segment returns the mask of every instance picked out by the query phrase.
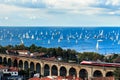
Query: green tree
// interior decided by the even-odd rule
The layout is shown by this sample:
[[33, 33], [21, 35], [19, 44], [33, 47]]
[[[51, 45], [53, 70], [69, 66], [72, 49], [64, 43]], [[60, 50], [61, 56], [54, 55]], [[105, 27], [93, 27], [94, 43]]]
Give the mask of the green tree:
[[23, 44], [19, 45], [14, 45], [16, 46], [12, 49], [19, 50], [25, 50], [26, 48], [27, 47]]
[[6, 48], [5, 48], [1, 46], [0, 47], [0, 53], [5, 54], [6, 54]]
[[9, 50], [13, 49], [14, 46], [10, 45], [9, 45], [5, 47], [8, 51]]
[[29, 48], [30, 52], [36, 52], [38, 48], [35, 44], [32, 44]]
[[63, 49], [61, 47], [57, 47], [59, 48], [56, 48], [56, 54], [57, 56], [61, 56], [62, 54]]
[[114, 71], [115, 80], [120, 80], [120, 68], [116, 68]]
[[95, 61], [99, 59], [99, 60], [103, 60], [104, 56], [94, 52], [84, 52], [80, 54], [78, 54], [80, 61], [84, 60]]

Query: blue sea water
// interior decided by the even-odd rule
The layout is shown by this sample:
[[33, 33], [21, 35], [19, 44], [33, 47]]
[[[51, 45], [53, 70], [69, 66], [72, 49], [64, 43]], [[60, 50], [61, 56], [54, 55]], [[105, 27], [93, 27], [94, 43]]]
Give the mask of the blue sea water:
[[9, 45], [18, 45], [22, 43], [26, 46], [31, 46], [29, 45], [35, 44], [35, 45], [49, 48], [52, 47], [62, 47], [64, 49], [73, 49], [79, 52], [97, 52], [102, 54], [115, 53], [120, 53], [120, 28], [118, 27], [0, 27], [0, 45], [4, 46]]

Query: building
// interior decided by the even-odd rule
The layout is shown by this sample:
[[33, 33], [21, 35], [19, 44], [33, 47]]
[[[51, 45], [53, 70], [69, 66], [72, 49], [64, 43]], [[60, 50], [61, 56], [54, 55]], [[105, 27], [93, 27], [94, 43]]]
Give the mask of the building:
[[120, 63], [120, 57], [119, 55], [116, 59], [115, 58], [113, 62], [116, 63]]
[[29, 55], [30, 53], [30, 51], [26, 50], [17, 50], [17, 51], [21, 57], [22, 56]]
[[0, 65], [0, 80], [22, 80], [24, 78], [20, 76], [18, 74], [18, 68], [14, 67], [8, 67]]
[[0, 80], [3, 80], [3, 77], [4, 73], [8, 72], [8, 67], [3, 67], [5, 66], [0, 65]]
[[29, 56], [30, 55], [30, 51], [26, 50], [6, 50], [6, 53], [11, 55], [15, 55], [24, 56]]

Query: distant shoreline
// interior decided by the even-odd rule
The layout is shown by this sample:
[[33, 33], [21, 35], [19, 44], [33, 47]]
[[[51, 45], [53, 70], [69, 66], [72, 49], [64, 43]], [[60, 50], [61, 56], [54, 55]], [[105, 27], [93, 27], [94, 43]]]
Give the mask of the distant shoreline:
[[110, 25], [104, 26], [100, 26], [102, 25], [96, 26], [97, 25], [93, 26], [95, 25], [91, 26], [58, 26], [60, 25], [54, 26], [49, 26], [51, 25], [47, 26], [42, 25], [44, 26], [37, 26], [35, 25], [31, 26], [33, 25], [29, 26], [25, 25], [19, 26], [12, 25], [14, 26], [10, 25], [10, 26], [5, 25], [5, 26], [0, 25], [0, 29], [2, 27], [8, 27], [6, 28], [13, 27], [19, 27], [17, 28], [24, 27], [30, 27], [28, 28], [33, 27], [31, 28], [35, 27], [39, 27], [50, 28], [50, 27], [53, 28], [51, 27], [56, 28], [119, 28], [120, 26], [120, 25], [118, 26], [108, 26]]

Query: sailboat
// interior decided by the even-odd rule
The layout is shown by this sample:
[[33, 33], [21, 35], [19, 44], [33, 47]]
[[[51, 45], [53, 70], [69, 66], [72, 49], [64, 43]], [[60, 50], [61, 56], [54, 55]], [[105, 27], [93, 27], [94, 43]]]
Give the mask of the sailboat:
[[52, 35], [51, 39], [53, 40], [54, 38]]
[[100, 49], [99, 48], [99, 42], [100, 42], [104, 41], [100, 39], [101, 40], [97, 40], [96, 46], [96, 50]]
[[77, 45], [78, 41], [76, 38], [76, 43]]
[[32, 34], [31, 39], [34, 39], [34, 35], [33, 36]]
[[50, 40], [48, 40], [48, 44], [50, 44]]
[[103, 34], [103, 29], [100, 33], [100, 36], [104, 35]]
[[3, 36], [2, 37], [1, 35], [0, 40], [3, 40]]
[[62, 40], [63, 39], [63, 35], [60, 35], [60, 39]]
[[20, 41], [21, 41], [20, 45], [23, 45], [24, 43], [23, 39], [21, 37]]
[[28, 39], [29, 38], [29, 34], [27, 32], [26, 34], [26, 39]]
[[58, 39], [58, 43], [61, 42], [61, 39]]
[[99, 46], [99, 44], [97, 40], [96, 46], [96, 50], [98, 50]]
[[118, 42], [118, 46], [120, 43], [120, 39]]

